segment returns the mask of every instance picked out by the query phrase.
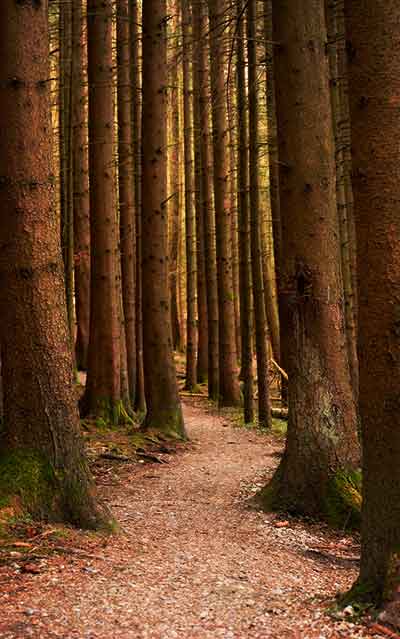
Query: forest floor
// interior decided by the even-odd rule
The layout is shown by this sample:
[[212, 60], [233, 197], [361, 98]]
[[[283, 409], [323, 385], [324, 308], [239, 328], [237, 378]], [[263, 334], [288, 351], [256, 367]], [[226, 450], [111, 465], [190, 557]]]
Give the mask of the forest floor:
[[104, 460], [95, 471], [100, 492], [121, 525], [119, 533], [109, 536], [79, 532], [47, 526], [26, 532], [0, 553], [0, 639], [18, 639], [28, 637], [36, 639], [248, 639], [343, 639], [395, 637], [371, 620], [360, 621], [332, 614], [336, 593], [347, 589], [356, 577], [359, 548], [356, 539], [314, 522], [306, 522], [250, 510], [247, 500], [271, 475], [278, 462], [283, 443], [283, 438], [235, 426], [226, 414], [220, 414], [203, 400], [185, 398], [185, 416], [190, 442], [171, 454], [164, 452], [140, 462]]

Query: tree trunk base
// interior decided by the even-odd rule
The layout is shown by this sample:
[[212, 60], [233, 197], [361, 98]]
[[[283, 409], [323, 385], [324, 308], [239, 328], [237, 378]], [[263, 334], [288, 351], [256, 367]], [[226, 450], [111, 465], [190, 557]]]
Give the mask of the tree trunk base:
[[183, 416], [180, 407], [176, 409], [158, 411], [157, 414], [149, 412], [147, 414], [142, 427], [144, 431], [158, 433], [169, 439], [181, 441], [187, 441], [188, 437], [185, 430]]

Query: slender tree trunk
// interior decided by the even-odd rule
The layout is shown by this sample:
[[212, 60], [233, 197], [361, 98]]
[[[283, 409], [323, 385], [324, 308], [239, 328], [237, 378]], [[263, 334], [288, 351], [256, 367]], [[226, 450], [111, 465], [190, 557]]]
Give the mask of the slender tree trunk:
[[209, 0], [210, 32], [210, 58], [214, 169], [214, 196], [217, 266], [219, 329], [219, 397], [221, 404], [234, 406], [240, 404], [240, 392], [237, 371], [237, 359], [235, 337], [235, 315], [233, 299], [232, 261], [231, 246], [231, 214], [228, 197], [228, 132], [224, 67], [225, 53], [223, 20], [226, 16], [227, 4], [225, 0]]
[[191, 83], [191, 66], [190, 62], [191, 46], [190, 42], [191, 34], [190, 26], [191, 16], [189, 0], [181, 0], [182, 14], [183, 44], [183, 78], [184, 122], [184, 148], [185, 170], [185, 208], [186, 264], [187, 310], [186, 328], [187, 338], [186, 361], [186, 389], [192, 390], [196, 386], [197, 380], [196, 374], [197, 370], [196, 363], [197, 340], [196, 293], [197, 280], [196, 263], [196, 233], [194, 199], [194, 171], [193, 148], [193, 129]]
[[90, 222], [89, 199], [88, 160], [86, 93], [85, 87], [87, 79], [84, 69], [86, 57], [86, 47], [83, 35], [82, 6], [82, 0], [74, 0], [73, 7], [72, 83], [73, 87], [72, 96], [73, 168], [73, 194], [74, 256], [75, 268], [74, 272], [76, 321], [77, 327], [75, 351], [77, 369], [86, 370], [88, 353], [90, 316]]
[[237, 13], [238, 27], [236, 43], [237, 59], [237, 103], [238, 125], [238, 189], [239, 199], [238, 203], [239, 211], [239, 255], [241, 342], [241, 372], [243, 383], [244, 409], [244, 418], [246, 424], [254, 421], [254, 391], [252, 336], [253, 332], [252, 315], [252, 288], [251, 265], [250, 232], [250, 215], [248, 183], [249, 167], [246, 82], [244, 44], [245, 39], [243, 9], [243, 0], [237, 2]]
[[65, 280], [68, 320], [71, 342], [74, 338], [75, 326], [74, 321], [74, 283], [73, 279], [74, 267], [74, 242], [73, 219], [73, 171], [72, 138], [73, 123], [72, 104], [72, 91], [73, 87], [72, 76], [72, 42], [73, 8], [72, 1], [60, 0], [59, 13], [59, 108], [60, 188], [61, 230], [62, 246], [65, 274]]
[[141, 105], [140, 101], [141, 89], [141, 75], [139, 29], [140, 15], [139, 4], [137, 0], [132, 0], [129, 5], [130, 11], [130, 18], [129, 22], [130, 28], [131, 58], [132, 116], [132, 141], [133, 163], [133, 179], [136, 235], [136, 314], [136, 378], [135, 409], [142, 414], [145, 410], [144, 374], [143, 367], [143, 326], [142, 303], [142, 283], [141, 270], [142, 266], [141, 231], [142, 226], [141, 213]]
[[[279, 145], [282, 223], [284, 254], [282, 261], [282, 281], [281, 296], [283, 324], [288, 330], [284, 337], [289, 379], [289, 411], [288, 434], [284, 456], [271, 484], [262, 494], [264, 502], [299, 512], [329, 515], [329, 496], [358, 465], [359, 457], [356, 429], [356, 413], [348, 366], [343, 311], [343, 295], [341, 283], [339, 234], [336, 204], [334, 149], [329, 84], [324, 0], [311, 0], [306, 5], [300, 0], [282, 0], [274, 17], [274, 41], [281, 43], [276, 49], [276, 74]], [[334, 497], [335, 501], [341, 497], [340, 491]]]
[[366, 10], [365, 1], [354, 0], [346, 5], [347, 36], [349, 59], [349, 77], [353, 159], [353, 182], [358, 251], [359, 287], [359, 332], [358, 349], [360, 365], [360, 408], [363, 448], [363, 511], [360, 579], [354, 591], [362, 598], [379, 603], [384, 593], [389, 599], [399, 584], [398, 550], [400, 539], [400, 435], [399, 420], [400, 374], [399, 330], [400, 316], [400, 259], [399, 244], [400, 224], [399, 211], [400, 199], [399, 164], [400, 160], [398, 107], [400, 91], [400, 48], [398, 42], [398, 27], [399, 5], [393, 0], [375, 0], [372, 12]]
[[136, 325], [135, 310], [136, 304], [135, 281], [135, 248], [136, 240], [133, 181], [133, 159], [131, 150], [132, 130], [132, 97], [130, 81], [130, 66], [131, 62], [128, 0], [117, 0], [117, 65], [118, 97], [118, 165], [121, 263], [123, 311], [125, 333], [128, 381], [130, 402], [134, 405], [136, 392]]
[[197, 286], [198, 341], [197, 346], [197, 381], [201, 383], [206, 382], [208, 375], [208, 324], [205, 257], [205, 236], [203, 212], [201, 149], [200, 87], [199, 70], [201, 49], [200, 45], [201, 31], [201, 15], [197, 0], [192, 1], [193, 42], [193, 110], [194, 132], [195, 202], [196, 246]]
[[202, 217], [204, 225], [205, 266], [208, 328], [208, 394], [211, 399], [217, 400], [219, 395], [219, 347], [218, 292], [215, 239], [215, 218], [213, 208], [212, 181], [213, 169], [210, 136], [210, 128], [209, 59], [207, 42], [208, 22], [204, 5], [195, 0], [193, 8], [196, 53], [195, 58], [198, 62], [198, 82], [200, 93], [200, 99], [199, 104], [201, 140], [200, 148], [201, 160], [201, 181]]
[[[172, 337], [174, 350], [181, 350], [182, 346], [179, 307], [178, 287], [179, 281], [179, 267], [180, 217], [181, 202], [180, 185], [180, 140], [181, 134], [180, 111], [179, 107], [180, 99], [178, 65], [179, 42], [177, 38], [178, 19], [172, 18], [171, 31], [175, 42], [170, 61], [170, 68], [169, 81], [170, 87], [169, 94], [170, 106], [169, 113], [171, 138], [169, 148], [170, 190], [168, 204], [168, 215], [170, 222], [169, 255], [169, 279]], [[172, 7], [172, 13], [176, 14], [176, 7]]]
[[52, 163], [47, 5], [43, 3], [17, 3], [12, 0], [4, 0], [0, 5], [0, 48], [2, 63], [0, 74], [0, 127], [2, 143], [0, 158], [1, 243], [0, 272], [2, 283], [0, 299], [1, 316], [2, 374], [4, 385], [4, 422], [2, 426], [0, 449], [0, 499], [14, 504], [16, 499], [32, 515], [54, 520], [60, 520], [84, 527], [95, 528], [104, 523], [103, 516], [98, 510], [92, 491], [92, 485], [84, 455], [72, 376], [72, 360], [68, 330], [59, 229], [59, 218], [54, 209], [54, 179]]
[[89, 353], [86, 390], [82, 403], [83, 414], [103, 415], [114, 422], [119, 420], [121, 405], [120, 354], [120, 297], [118, 235], [115, 205], [114, 127], [112, 36], [113, 0], [88, 0], [88, 71], [89, 93], [89, 151], [91, 238], [91, 296]]
[[185, 438], [185, 432], [178, 392], [172, 349], [168, 281], [166, 191], [166, 170], [167, 156], [166, 152], [167, 80], [166, 35], [167, 13], [166, 0], [148, 0], [143, 6], [143, 85], [142, 145], [142, 257], [144, 367], [147, 410], [145, 426], [150, 429], [159, 430], [174, 437]]
[[269, 388], [269, 364], [267, 323], [264, 290], [262, 257], [259, 182], [259, 148], [258, 120], [259, 116], [258, 105], [256, 31], [257, 5], [256, 0], [249, 0], [247, 7], [248, 78], [249, 92], [249, 185], [251, 256], [256, 351], [257, 365], [258, 409], [258, 417], [260, 425], [268, 428], [272, 427], [272, 418]]
[[339, 65], [338, 61], [339, 53], [337, 44], [339, 39], [337, 15], [337, 2], [333, 6], [327, 0], [326, 8], [329, 49], [330, 79], [334, 136], [335, 134], [336, 180], [336, 188], [341, 248], [341, 261], [344, 292], [346, 333], [348, 354], [352, 383], [356, 399], [358, 395], [358, 374], [357, 337], [354, 304], [355, 300], [353, 285], [348, 215], [353, 213], [348, 210], [348, 199], [346, 186], [347, 182], [345, 173], [347, 169], [344, 156], [345, 142], [343, 138], [343, 128], [342, 123], [344, 116], [342, 108], [342, 97], [340, 89]]

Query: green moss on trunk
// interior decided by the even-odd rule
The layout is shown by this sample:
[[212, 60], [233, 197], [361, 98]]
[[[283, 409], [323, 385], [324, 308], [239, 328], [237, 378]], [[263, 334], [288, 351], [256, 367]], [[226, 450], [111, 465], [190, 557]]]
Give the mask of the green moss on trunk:
[[34, 451], [16, 450], [0, 457], [0, 507], [5, 507], [17, 499], [22, 507], [35, 516], [43, 517], [51, 507], [57, 481], [55, 474], [50, 463]]
[[143, 430], [161, 434], [169, 439], [184, 441], [188, 439], [185, 430], [182, 413], [180, 407], [174, 409], [166, 410], [157, 412], [157, 415], [147, 414], [143, 426]]

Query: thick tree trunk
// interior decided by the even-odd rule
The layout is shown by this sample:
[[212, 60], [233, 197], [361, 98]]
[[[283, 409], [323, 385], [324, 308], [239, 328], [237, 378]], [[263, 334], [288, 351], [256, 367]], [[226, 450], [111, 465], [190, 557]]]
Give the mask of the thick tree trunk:
[[210, 121], [209, 60], [207, 41], [208, 23], [204, 4], [195, 0], [193, 10], [195, 34], [194, 39], [196, 50], [195, 58], [198, 65], [198, 82], [200, 94], [199, 106], [200, 116], [200, 129], [201, 135], [200, 146], [201, 182], [202, 218], [204, 226], [204, 244], [208, 329], [208, 394], [211, 399], [217, 400], [219, 395], [219, 346], [218, 293], [215, 236], [215, 218], [213, 208], [212, 181], [213, 169], [210, 136]]
[[79, 370], [86, 370], [87, 366], [90, 317], [90, 221], [89, 198], [88, 161], [87, 115], [85, 104], [87, 93], [85, 87], [87, 80], [86, 74], [84, 70], [86, 57], [85, 42], [83, 35], [82, 8], [82, 0], [74, 0], [73, 5], [72, 81], [73, 87], [72, 95], [73, 169], [74, 260], [75, 264], [74, 274], [76, 323], [77, 327], [75, 349], [76, 365]]
[[144, 369], [147, 410], [145, 427], [161, 431], [175, 437], [184, 438], [185, 432], [176, 379], [172, 348], [168, 281], [166, 191], [166, 165], [167, 161], [166, 138], [167, 78], [166, 33], [167, 13], [166, 0], [147, 0], [143, 7], [143, 84], [142, 144], [142, 257]]
[[353, 162], [353, 182], [358, 251], [359, 287], [359, 333], [358, 348], [360, 368], [360, 408], [363, 448], [363, 512], [360, 581], [355, 590], [362, 597], [379, 603], [384, 592], [389, 596], [398, 585], [399, 569], [392, 564], [398, 553], [400, 538], [400, 429], [399, 425], [400, 367], [399, 334], [400, 312], [400, 220], [399, 216], [400, 196], [399, 168], [400, 158], [399, 136], [400, 50], [398, 41], [399, 5], [395, 0], [376, 0], [372, 11], [367, 11], [365, 1], [353, 0], [346, 7]]
[[0, 158], [0, 193], [1, 211], [0, 238], [2, 249], [0, 256], [2, 373], [4, 384], [4, 417], [0, 445], [0, 498], [14, 504], [16, 499], [31, 514], [53, 520], [60, 520], [84, 527], [96, 528], [103, 522], [92, 493], [92, 485], [84, 455], [72, 376], [72, 361], [68, 331], [59, 230], [59, 219], [54, 210], [54, 179], [52, 163], [47, 9], [46, 3], [17, 3], [13, 0], [4, 0], [0, 5], [0, 50], [2, 62], [0, 73], [0, 127], [2, 143]]
[[134, 193], [132, 188], [133, 176], [133, 159], [131, 150], [132, 130], [132, 95], [130, 82], [131, 66], [128, 0], [117, 0], [117, 71], [118, 93], [118, 168], [119, 190], [120, 240], [123, 310], [126, 350], [127, 371], [130, 403], [134, 406], [136, 390], [136, 329], [135, 254], [136, 235], [135, 226]]
[[200, 22], [201, 16], [197, 0], [193, 0], [192, 7], [193, 37], [194, 41], [193, 48], [193, 105], [194, 139], [195, 203], [196, 243], [197, 289], [198, 336], [197, 353], [197, 381], [201, 383], [206, 382], [208, 375], [208, 324], [206, 278], [205, 249], [205, 235], [202, 203], [203, 199], [202, 194], [201, 136], [200, 101], [200, 88], [199, 69], [201, 48], [199, 42], [201, 35], [201, 26]]
[[138, 0], [132, 0], [129, 5], [130, 12], [129, 17], [131, 53], [131, 63], [132, 119], [133, 178], [136, 237], [136, 314], [136, 378], [135, 409], [142, 414], [145, 410], [144, 373], [143, 368], [143, 327], [142, 304], [142, 286], [141, 267], [142, 263], [141, 232], [142, 223], [141, 218], [141, 101], [141, 75], [140, 52], [140, 39], [139, 32], [140, 12]]
[[282, 0], [274, 17], [274, 41], [281, 43], [276, 49], [276, 76], [279, 143], [281, 198], [284, 256], [282, 260], [282, 292], [281, 296], [283, 324], [288, 331], [284, 338], [289, 380], [289, 411], [288, 434], [285, 454], [271, 485], [263, 493], [264, 502], [299, 512], [329, 515], [329, 497], [337, 485], [336, 479], [355, 469], [359, 461], [356, 427], [356, 413], [349, 372], [343, 314], [343, 295], [341, 282], [339, 233], [336, 205], [334, 147], [329, 86], [324, 0], [311, 0], [306, 5], [300, 0]]
[[119, 420], [121, 405], [120, 355], [120, 297], [118, 236], [115, 201], [114, 140], [113, 73], [112, 46], [112, 24], [113, 0], [88, 0], [88, 71], [89, 93], [89, 150], [91, 241], [91, 296], [88, 371], [86, 389], [82, 404], [83, 414], [102, 415], [114, 421]]
[[225, 55], [224, 32], [224, 21], [227, 5], [226, 0], [208, 0], [210, 23], [210, 60], [214, 171], [214, 195], [216, 242], [219, 328], [219, 399], [221, 404], [235, 406], [240, 403], [240, 392], [238, 379], [235, 328], [235, 313], [233, 299], [232, 256], [231, 249], [231, 215], [228, 196], [228, 131], [224, 65]]
[[191, 16], [189, 0], [181, 0], [182, 14], [183, 46], [183, 63], [184, 141], [185, 179], [185, 214], [186, 248], [186, 289], [187, 305], [186, 332], [187, 336], [186, 361], [186, 378], [185, 389], [192, 390], [196, 386], [197, 380], [197, 362], [196, 358], [197, 342], [196, 289], [197, 283], [196, 260], [196, 233], [194, 199], [193, 127], [191, 85], [191, 65], [190, 61], [191, 47], [190, 39], [191, 35], [190, 24]]
[[263, 276], [260, 207], [259, 182], [259, 154], [258, 123], [259, 113], [258, 106], [256, 32], [257, 6], [256, 0], [249, 0], [247, 7], [247, 24], [249, 107], [249, 187], [251, 258], [253, 289], [255, 336], [257, 367], [258, 409], [258, 419], [261, 426], [272, 428], [272, 419], [269, 388], [269, 367], [268, 336]]
[[237, 63], [237, 104], [238, 126], [238, 170], [239, 246], [240, 307], [241, 347], [242, 356], [241, 361], [241, 373], [243, 384], [244, 408], [244, 418], [246, 424], [254, 421], [254, 386], [252, 336], [253, 332], [252, 313], [252, 288], [251, 265], [250, 232], [249, 183], [248, 177], [249, 173], [249, 166], [247, 112], [247, 101], [244, 48], [245, 37], [243, 11], [243, 0], [240, 0], [237, 5], [237, 11], [238, 27], [236, 43]]

